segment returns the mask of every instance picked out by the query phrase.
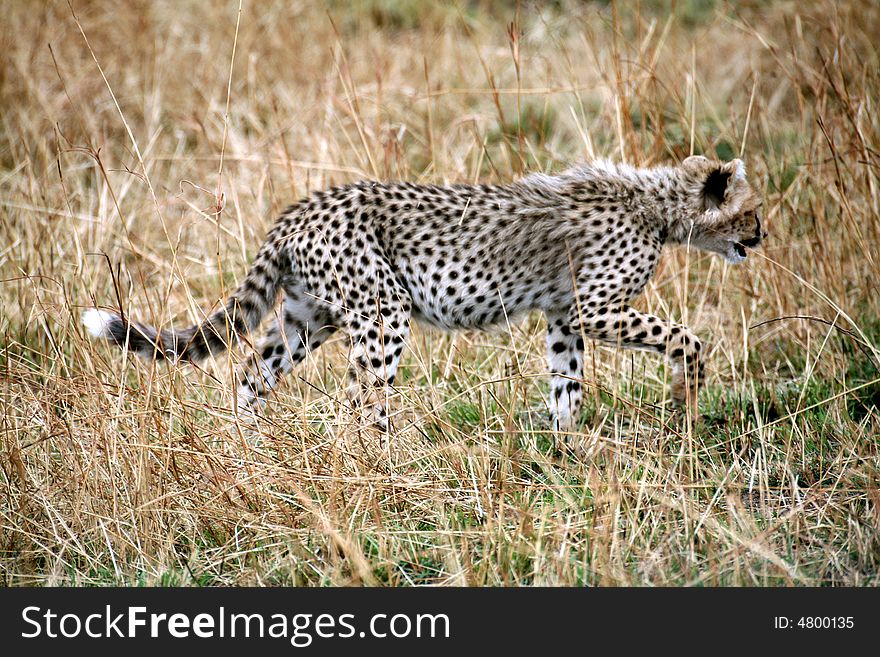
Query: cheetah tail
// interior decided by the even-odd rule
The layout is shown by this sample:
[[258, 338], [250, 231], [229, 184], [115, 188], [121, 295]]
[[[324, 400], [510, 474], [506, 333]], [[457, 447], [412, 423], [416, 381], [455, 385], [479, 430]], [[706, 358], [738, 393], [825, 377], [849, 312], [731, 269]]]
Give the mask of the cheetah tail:
[[238, 336], [242, 336], [255, 329], [263, 318], [272, 308], [276, 299], [280, 272], [269, 249], [263, 249], [243, 282], [228, 300], [224, 307], [214, 312], [202, 323], [182, 330], [166, 329], [161, 330], [131, 321], [119, 314], [92, 308], [84, 312], [81, 320], [92, 337], [105, 339], [148, 360], [179, 360], [198, 361], [226, 350]]

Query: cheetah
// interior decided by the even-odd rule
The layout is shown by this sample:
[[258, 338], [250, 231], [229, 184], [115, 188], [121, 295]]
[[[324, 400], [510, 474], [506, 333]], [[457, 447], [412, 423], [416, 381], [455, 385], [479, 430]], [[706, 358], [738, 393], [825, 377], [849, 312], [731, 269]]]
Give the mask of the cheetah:
[[351, 341], [351, 377], [355, 395], [372, 422], [387, 430], [386, 402], [413, 319], [444, 329], [483, 329], [535, 309], [543, 312], [547, 320], [546, 349], [551, 378], [549, 400], [552, 429], [564, 434], [575, 429], [583, 389], [584, 340], [664, 354], [672, 366], [670, 398], [676, 405], [696, 407], [697, 386], [703, 374], [703, 342], [688, 328], [636, 310], [629, 305], [652, 278], [664, 244], [686, 245], [723, 256], [729, 263], [739, 263], [767, 236], [760, 218], [761, 200], [747, 180], [743, 161], [720, 162], [693, 155], [674, 167], [639, 168], [602, 160], [576, 166], [556, 175], [534, 174], [506, 185], [384, 183], [365, 181], [316, 192], [288, 208], [270, 230], [243, 282], [221, 308], [200, 324], [183, 330], [157, 329], [130, 321], [126, 316], [92, 308], [81, 317], [89, 332], [148, 359], [195, 361], [220, 353], [255, 329], [283, 295], [279, 320], [258, 343], [238, 375], [236, 407], [243, 412], [255, 412], [285, 374], [338, 330], [346, 331]]

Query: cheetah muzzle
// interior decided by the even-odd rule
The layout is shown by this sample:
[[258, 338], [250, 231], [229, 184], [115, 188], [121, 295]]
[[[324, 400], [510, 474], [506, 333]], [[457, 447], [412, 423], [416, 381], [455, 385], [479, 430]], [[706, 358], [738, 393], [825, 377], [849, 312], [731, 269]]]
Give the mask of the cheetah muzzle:
[[564, 433], [574, 429], [581, 403], [585, 339], [664, 354], [672, 365], [671, 396], [674, 403], [694, 406], [702, 369], [702, 342], [688, 328], [636, 310], [629, 305], [652, 277], [664, 244], [682, 244], [721, 255], [732, 263], [742, 262], [766, 235], [759, 216], [760, 199], [747, 181], [742, 161], [718, 162], [696, 155], [674, 167], [640, 168], [600, 161], [575, 167], [557, 175], [535, 174], [506, 185], [433, 185], [363, 182], [317, 192], [289, 207], [269, 232], [241, 286], [204, 323], [182, 330], [159, 330], [95, 308], [84, 313], [83, 321], [91, 334], [127, 348], [144, 358], [196, 361], [222, 352], [239, 336], [254, 332], [282, 295], [282, 311], [238, 374], [237, 400], [240, 411], [253, 412], [287, 372], [341, 328], [350, 336], [353, 389], [373, 421], [387, 427], [385, 404], [413, 318], [446, 329], [482, 329], [528, 311], [542, 310], [547, 320], [547, 354], [551, 378], [549, 406], [554, 429]]

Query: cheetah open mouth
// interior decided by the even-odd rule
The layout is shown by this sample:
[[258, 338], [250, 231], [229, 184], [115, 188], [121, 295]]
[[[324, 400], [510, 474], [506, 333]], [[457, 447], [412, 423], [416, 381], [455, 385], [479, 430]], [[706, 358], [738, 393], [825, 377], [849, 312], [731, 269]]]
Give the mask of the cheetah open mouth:
[[731, 244], [736, 257], [736, 262], [740, 262], [744, 260], [748, 257], [747, 248], [755, 248], [761, 243], [761, 237], [756, 235], [757, 236], [737, 241], [732, 241]]
[[747, 253], [745, 247], [742, 243], [735, 241], [729, 241], [726, 252], [723, 254], [725, 258], [729, 263], [736, 264], [740, 263], [747, 259]]

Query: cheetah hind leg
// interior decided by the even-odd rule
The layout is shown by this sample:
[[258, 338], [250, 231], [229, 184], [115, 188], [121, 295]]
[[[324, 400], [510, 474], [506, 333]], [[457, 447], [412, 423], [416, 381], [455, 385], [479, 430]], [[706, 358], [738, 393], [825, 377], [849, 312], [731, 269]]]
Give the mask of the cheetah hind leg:
[[392, 297], [384, 300], [382, 309], [375, 318], [365, 319], [363, 315], [351, 318], [350, 335], [352, 342], [350, 358], [354, 366], [350, 374], [352, 379], [347, 394], [354, 404], [363, 410], [368, 421], [381, 432], [384, 444], [391, 428], [386, 406], [396, 375], [398, 366], [409, 329], [410, 309], [409, 304]]
[[269, 393], [277, 386], [283, 376], [287, 374], [311, 352], [321, 346], [336, 330], [331, 324], [328, 316], [309, 300], [299, 295], [294, 291], [286, 294], [282, 304], [281, 316], [258, 342], [255, 352], [249, 356], [238, 375], [237, 406], [240, 416], [246, 419], [254, 419], [257, 410], [263, 406]]

